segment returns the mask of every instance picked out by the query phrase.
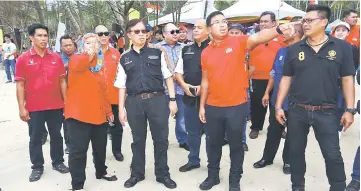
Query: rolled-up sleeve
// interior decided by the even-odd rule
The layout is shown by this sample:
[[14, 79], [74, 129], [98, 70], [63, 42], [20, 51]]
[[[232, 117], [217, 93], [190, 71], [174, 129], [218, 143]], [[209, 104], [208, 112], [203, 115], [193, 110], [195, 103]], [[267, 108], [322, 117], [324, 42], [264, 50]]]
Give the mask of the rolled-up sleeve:
[[168, 68], [168, 65], [167, 60], [168, 60], [170, 59], [166, 59], [166, 55], [167, 56], [164, 52], [162, 52], [161, 57], [161, 68], [162, 74], [164, 79], [166, 79], [172, 76], [172, 74]]
[[183, 62], [182, 55], [180, 55], [177, 63], [175, 69], [175, 73], [184, 74], [183, 67]]
[[117, 74], [114, 82], [114, 86], [118, 88], [126, 88], [126, 82], [127, 76], [122, 65], [120, 64], [118, 64]]

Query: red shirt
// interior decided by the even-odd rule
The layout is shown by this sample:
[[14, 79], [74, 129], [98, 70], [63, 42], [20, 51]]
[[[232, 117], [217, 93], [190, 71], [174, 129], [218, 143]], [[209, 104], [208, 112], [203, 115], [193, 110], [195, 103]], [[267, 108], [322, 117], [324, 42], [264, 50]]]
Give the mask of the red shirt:
[[15, 81], [25, 81], [25, 108], [30, 112], [48, 110], [64, 108], [64, 102], [61, 93], [60, 79], [65, 78], [66, 74], [65, 68], [60, 56], [57, 54], [53, 53], [47, 49], [43, 57], [38, 55], [34, 48], [31, 49], [22, 54], [17, 60], [16, 66]]
[[348, 36], [347, 36], [345, 40], [351, 44], [358, 47], [359, 49], [360, 45], [360, 25], [356, 25], [352, 27], [350, 32]]
[[201, 58], [202, 71], [206, 71], [208, 76], [208, 91], [207, 104], [212, 106], [223, 107], [236, 106], [241, 104], [247, 102], [247, 95], [246, 88], [248, 85], [248, 79], [244, 77], [248, 75], [248, 71], [244, 64], [245, 58], [245, 54], [247, 50], [247, 44], [248, 36], [227, 36], [225, 40], [220, 44], [216, 46], [212, 41], [210, 44], [202, 53]]
[[113, 48], [109, 47], [107, 51], [104, 54], [104, 70], [106, 86], [108, 98], [111, 104], [118, 105], [119, 103], [118, 92], [119, 94], [119, 89], [114, 86], [114, 83], [116, 76], [118, 64], [120, 58], [120, 54], [119, 51]]

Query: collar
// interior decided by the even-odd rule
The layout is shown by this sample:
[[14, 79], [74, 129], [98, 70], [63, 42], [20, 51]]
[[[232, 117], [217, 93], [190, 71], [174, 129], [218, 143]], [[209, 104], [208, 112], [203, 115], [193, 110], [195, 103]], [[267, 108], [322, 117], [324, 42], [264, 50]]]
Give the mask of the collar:
[[226, 43], [227, 45], [227, 41], [231, 38], [230, 37], [227, 33], [227, 35], [221, 43], [217, 44], [216, 44], [214, 40], [212, 40], [209, 42], [209, 46], [210, 45], [214, 47], [221, 47], [225, 45]]
[[[65, 58], [69, 59], [70, 57], [63, 53], [61, 53], [61, 58]], [[74, 54], [75, 53], [71, 54], [74, 55]]]
[[[158, 43], [163, 46], [164, 45], [171, 46], [169, 45], [165, 42], [165, 40], [162, 41]], [[174, 46], [179, 46], [183, 44], [177, 41]]]
[[[38, 54], [35, 50], [33, 46], [30, 50], [30, 55], [35, 56], [33, 55], [38, 55]], [[52, 55], [52, 52], [47, 48], [46, 47], [45, 54]]]
[[[335, 42], [335, 38], [330, 35], [327, 35], [329, 39], [327, 43], [324, 44], [334, 43]], [[309, 46], [307, 43], [307, 39], [309, 38], [306, 38], [300, 41], [300, 46]]]

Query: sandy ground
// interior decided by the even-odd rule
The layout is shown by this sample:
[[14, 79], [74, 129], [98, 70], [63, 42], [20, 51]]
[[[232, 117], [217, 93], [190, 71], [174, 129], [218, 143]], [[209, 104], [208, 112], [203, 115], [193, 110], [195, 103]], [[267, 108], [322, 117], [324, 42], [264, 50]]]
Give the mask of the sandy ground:
[[[27, 180], [31, 172], [28, 145], [29, 140], [27, 124], [21, 121], [18, 116], [18, 112], [15, 89], [15, 84], [4, 84], [5, 78], [4, 70], [0, 70], [0, 174], [0, 187], [4, 191], [64, 191], [70, 188], [70, 174], [63, 175], [51, 169], [49, 141], [44, 145], [43, 150], [45, 160], [44, 173], [40, 181], [31, 183]], [[241, 187], [243, 191], [284, 191], [291, 190], [290, 176], [282, 174], [282, 157], [283, 139], [273, 165], [267, 167], [262, 169], [254, 169], [252, 165], [261, 158], [265, 142], [266, 134], [265, 129], [256, 140], [247, 140], [250, 151], [245, 153], [244, 170], [243, 178], [241, 180]], [[132, 139], [129, 127], [125, 128], [123, 142], [123, 153], [126, 159], [122, 162], [117, 162], [111, 154], [111, 145], [108, 143], [107, 154], [107, 163], [109, 172], [116, 174], [119, 180], [115, 182], [109, 182], [95, 179], [95, 171], [92, 162], [91, 151], [88, 152], [87, 179], [85, 186], [85, 190], [90, 191], [103, 191], [126, 190], [123, 186], [124, 182], [129, 178], [130, 172], [130, 165], [132, 153], [130, 146]], [[171, 176], [178, 184], [177, 190], [195, 191], [199, 190], [198, 186], [207, 177], [206, 158], [205, 148], [203, 139], [201, 153], [201, 168], [190, 172], [184, 173], [178, 171], [179, 167], [187, 162], [187, 152], [179, 148], [174, 133], [174, 121], [170, 121], [170, 128], [168, 160]], [[311, 191], [328, 191], [328, 183], [326, 175], [324, 162], [318, 145], [311, 128], [309, 136], [306, 158], [307, 162], [306, 183], [306, 190]], [[342, 135], [341, 142], [342, 155], [344, 159], [347, 178], [347, 184], [350, 180], [350, 176], [355, 153], [359, 143], [359, 116], [356, 116], [355, 121], [351, 129]], [[163, 185], [156, 182], [154, 174], [154, 164], [152, 140], [149, 133], [147, 144], [147, 152], [146, 179], [129, 190], [146, 191], [157, 191], [168, 190]], [[229, 147], [225, 146], [223, 149], [220, 178], [222, 183], [212, 188], [213, 191], [223, 191], [228, 190], [228, 173], [230, 165], [229, 152]], [[65, 159], [67, 164], [67, 155], [64, 155]], [[267, 121], [264, 126], [268, 125]]]

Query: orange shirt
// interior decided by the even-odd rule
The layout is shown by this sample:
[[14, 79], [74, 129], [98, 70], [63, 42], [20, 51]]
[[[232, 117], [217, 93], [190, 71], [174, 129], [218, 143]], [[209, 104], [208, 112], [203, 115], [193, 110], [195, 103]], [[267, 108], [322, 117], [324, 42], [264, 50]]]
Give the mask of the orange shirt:
[[97, 64], [97, 60], [95, 57], [91, 63], [88, 56], [85, 52], [84, 54], [78, 55], [73, 55], [70, 59], [69, 64], [69, 68], [68, 85], [67, 94], [65, 104], [65, 110], [64, 114], [66, 119], [71, 118], [78, 120], [85, 123], [95, 124], [97, 125], [105, 123], [107, 121], [106, 117], [112, 115], [111, 105], [107, 99], [105, 82], [105, 78], [103, 74], [104, 67], [98, 72], [94, 73], [90, 71], [89, 67], [93, 67]]
[[360, 47], [360, 25], [356, 25], [352, 27], [350, 33], [346, 38], [345, 40], [351, 44], [353, 44], [353, 45], [358, 47], [359, 49]]
[[124, 48], [125, 43], [124, 38], [125, 37], [119, 37], [117, 44], [118, 44], [118, 48]]
[[118, 105], [119, 103], [118, 98], [119, 100], [118, 95], [119, 89], [113, 86], [116, 76], [118, 63], [120, 58], [120, 54], [119, 51], [113, 48], [109, 47], [107, 51], [104, 54], [104, 67], [103, 65], [105, 75], [106, 89], [108, 97], [108, 99], [112, 105], [113, 104]]
[[245, 77], [249, 74], [244, 64], [247, 45], [248, 36], [227, 36], [225, 40], [220, 44], [216, 45], [212, 42], [210, 44], [202, 53], [201, 58], [202, 71], [207, 72], [208, 80], [208, 93], [207, 104], [212, 106], [223, 107], [237, 106], [243, 103], [247, 102], [247, 94], [246, 89], [248, 82]]
[[250, 52], [250, 65], [254, 65], [255, 66], [255, 70], [253, 72], [251, 77], [252, 79], [267, 80], [269, 79], [274, 60], [278, 51], [282, 46], [279, 42], [274, 39], [275, 40], [272, 40], [267, 43], [259, 45]]

